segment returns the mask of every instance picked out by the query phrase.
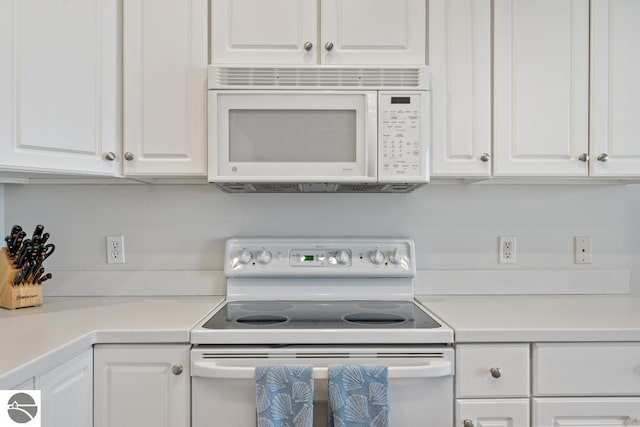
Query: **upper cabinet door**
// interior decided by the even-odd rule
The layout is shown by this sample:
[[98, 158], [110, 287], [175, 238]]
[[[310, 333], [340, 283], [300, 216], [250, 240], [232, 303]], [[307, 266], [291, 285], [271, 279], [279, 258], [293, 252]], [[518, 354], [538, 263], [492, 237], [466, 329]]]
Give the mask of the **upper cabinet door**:
[[640, 176], [640, 105], [637, 101], [640, 97], [640, 28], [640, 0], [592, 0], [591, 23], [591, 152], [590, 172], [594, 176]]
[[242, 63], [265, 64], [316, 64], [318, 48], [317, 43], [317, 0], [211, 0], [212, 44], [212, 63], [225, 64]]
[[3, 0], [0, 4], [0, 112], [0, 170], [33, 171], [111, 175], [119, 174], [118, 162], [106, 160], [105, 155], [110, 152], [116, 154], [120, 151], [118, 123], [118, 0]]
[[320, 38], [321, 60], [322, 64], [409, 64], [424, 65], [426, 48], [426, 0], [322, 0], [321, 5], [322, 16]]
[[468, 176], [485, 177], [491, 175], [491, 0], [429, 0], [429, 63], [431, 70], [432, 115], [432, 176], [450, 176], [461, 177]]
[[123, 44], [123, 105], [124, 171], [127, 176], [197, 176], [206, 174], [206, 71], [207, 67], [208, 11], [207, 0], [125, 0], [123, 4], [124, 27]]
[[582, 154], [588, 152], [589, 40], [589, 0], [495, 0], [494, 37], [494, 176], [587, 176], [587, 162], [579, 160]]

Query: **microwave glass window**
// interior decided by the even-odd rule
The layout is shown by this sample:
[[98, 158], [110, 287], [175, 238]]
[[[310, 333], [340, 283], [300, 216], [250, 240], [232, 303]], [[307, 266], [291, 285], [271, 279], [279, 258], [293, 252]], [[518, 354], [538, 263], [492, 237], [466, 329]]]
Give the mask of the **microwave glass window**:
[[357, 116], [355, 110], [287, 110], [229, 109], [229, 157], [231, 162], [356, 162], [356, 136]]

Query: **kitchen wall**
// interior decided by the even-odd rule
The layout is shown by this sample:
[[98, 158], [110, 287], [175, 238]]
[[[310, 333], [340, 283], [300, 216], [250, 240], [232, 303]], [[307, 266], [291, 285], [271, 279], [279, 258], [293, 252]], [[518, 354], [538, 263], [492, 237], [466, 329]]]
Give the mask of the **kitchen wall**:
[[[116, 277], [118, 291], [137, 285], [136, 280], [155, 281], [146, 286], [173, 287], [177, 293], [188, 291], [192, 278], [210, 280], [211, 270], [221, 270], [225, 239], [234, 236], [407, 236], [415, 239], [419, 270], [494, 270], [505, 272], [523, 271], [521, 277], [526, 279], [530, 270], [585, 272], [607, 270], [631, 270], [631, 291], [640, 295], [640, 185], [525, 185], [433, 184], [407, 195], [355, 195], [351, 194], [303, 195], [258, 195], [226, 194], [209, 185], [28, 185], [6, 184], [4, 193], [6, 225], [18, 223], [29, 229], [39, 223], [44, 224], [57, 245], [57, 251], [48, 262], [50, 269], [62, 272], [73, 272], [90, 286], [108, 287], [104, 277]], [[104, 237], [108, 235], [125, 235], [126, 265], [106, 265]], [[501, 235], [517, 236], [517, 265], [497, 264], [497, 238]], [[593, 263], [588, 265], [573, 264], [573, 236], [593, 236]], [[180, 276], [180, 272], [191, 272], [197, 276]], [[152, 275], [135, 275], [142, 271]], [[607, 287], [606, 273], [602, 282]], [[117, 275], [105, 276], [109, 271]]]
[[[0, 184], [0, 230], [5, 230], [8, 228], [5, 226], [4, 217], [4, 184]], [[7, 234], [7, 231], [3, 234], [1, 233], [3, 236]]]

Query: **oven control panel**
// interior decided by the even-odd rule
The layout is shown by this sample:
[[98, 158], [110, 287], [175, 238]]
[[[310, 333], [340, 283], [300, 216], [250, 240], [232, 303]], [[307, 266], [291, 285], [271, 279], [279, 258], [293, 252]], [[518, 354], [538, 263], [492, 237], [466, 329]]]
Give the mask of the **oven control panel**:
[[227, 277], [248, 276], [259, 277], [278, 276], [283, 277], [292, 276], [319, 276], [323, 277], [336, 276], [385, 277], [415, 277], [414, 244], [411, 239], [301, 239], [279, 238], [261, 239], [239, 238], [227, 240], [225, 251], [225, 273]]

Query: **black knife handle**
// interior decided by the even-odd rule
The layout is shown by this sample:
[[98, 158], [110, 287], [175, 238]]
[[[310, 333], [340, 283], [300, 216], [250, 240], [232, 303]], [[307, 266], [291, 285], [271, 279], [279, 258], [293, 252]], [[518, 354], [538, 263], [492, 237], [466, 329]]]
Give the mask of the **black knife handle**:
[[42, 235], [41, 241], [40, 243], [44, 245], [49, 238], [50, 237], [50, 233], [47, 232]]
[[38, 284], [40, 284], [52, 278], [52, 274], [50, 273], [48, 273], [42, 277], [38, 280]]
[[23, 266], [26, 260], [29, 253], [32, 251], [31, 242], [28, 238], [23, 243], [23, 245], [17, 255], [16, 260], [16, 265], [20, 268]]
[[20, 249], [25, 237], [26, 237], [26, 232], [25, 232], [21, 230], [14, 235], [13, 234], [12, 239], [9, 250], [9, 254], [11, 257], [16, 256], [17, 253]]
[[48, 244], [43, 246], [43, 249], [41, 253], [43, 261], [47, 259], [55, 250], [55, 245], [53, 244]]
[[40, 267], [34, 275], [33, 273], [32, 279], [29, 281], [33, 284], [35, 284], [39, 282], [39, 281], [42, 277], [44, 273], [45, 269], [44, 267]]
[[39, 237], [42, 235], [44, 228], [44, 226], [39, 224], [40, 225], [37, 225], [33, 233], [33, 237]]

